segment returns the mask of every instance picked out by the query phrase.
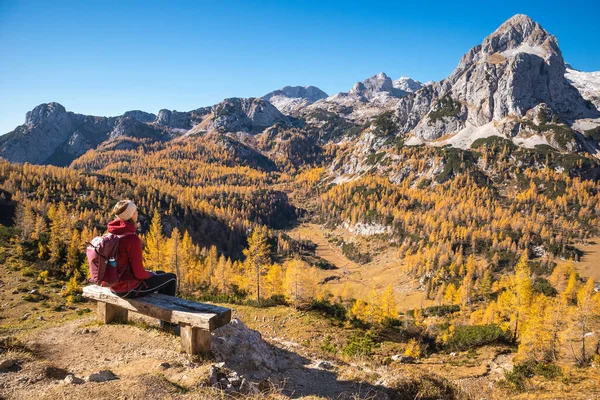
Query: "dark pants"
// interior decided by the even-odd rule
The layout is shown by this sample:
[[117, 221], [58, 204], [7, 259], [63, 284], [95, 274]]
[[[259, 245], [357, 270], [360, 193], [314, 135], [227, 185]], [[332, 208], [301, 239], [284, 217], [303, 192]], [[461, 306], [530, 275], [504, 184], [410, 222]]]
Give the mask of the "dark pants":
[[127, 293], [116, 293], [119, 297], [126, 298], [132, 298], [145, 296], [155, 292], [158, 293], [170, 296], [175, 296], [177, 287], [177, 278], [175, 273], [166, 273], [162, 271], [156, 271], [153, 276], [141, 282], [141, 284], [136, 288]]

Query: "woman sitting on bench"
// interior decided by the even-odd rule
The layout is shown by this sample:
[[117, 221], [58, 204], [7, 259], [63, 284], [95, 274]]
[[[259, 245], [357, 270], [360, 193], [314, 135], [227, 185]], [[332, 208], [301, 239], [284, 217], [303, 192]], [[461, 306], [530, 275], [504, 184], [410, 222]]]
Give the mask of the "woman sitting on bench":
[[[143, 268], [142, 243], [136, 232], [138, 213], [136, 205], [131, 200], [120, 200], [113, 209], [116, 219], [108, 223], [108, 232], [119, 236], [119, 245], [117, 259], [118, 269], [124, 271], [117, 283], [110, 288], [118, 296], [124, 298], [131, 298], [143, 296], [156, 292], [175, 297], [177, 285], [177, 278], [175, 274], [161, 271], [151, 272]], [[120, 266], [126, 266], [123, 270]]]

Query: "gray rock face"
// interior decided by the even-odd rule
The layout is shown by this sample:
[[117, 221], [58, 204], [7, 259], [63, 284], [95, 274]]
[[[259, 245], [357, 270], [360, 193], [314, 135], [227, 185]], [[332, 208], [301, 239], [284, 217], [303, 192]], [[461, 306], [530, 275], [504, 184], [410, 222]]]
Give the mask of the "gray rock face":
[[131, 110], [133, 111], [128, 111], [123, 114], [124, 117], [131, 117], [141, 122], [146, 123], [152, 122], [156, 119], [156, 115], [139, 110]]
[[25, 123], [29, 128], [44, 122], [49, 121], [60, 126], [64, 126], [70, 123], [69, 117], [64, 107], [58, 103], [51, 102], [53, 103], [42, 104], [37, 106], [31, 111], [26, 113], [26, 119]]
[[270, 99], [276, 96], [281, 96], [289, 98], [297, 98], [304, 99], [311, 103], [327, 97], [328, 95], [320, 89], [314, 86], [286, 86], [281, 89], [271, 92], [261, 98], [265, 100], [270, 101]]
[[382, 72], [361, 82], [357, 82], [349, 92], [349, 96], [356, 96], [368, 101], [381, 94], [385, 93], [395, 97], [402, 97], [407, 94], [405, 91], [395, 88], [391, 79], [384, 73]]
[[355, 84], [348, 93], [339, 93], [318, 101], [306, 108], [303, 112], [306, 116], [315, 111], [324, 111], [333, 112], [348, 119], [362, 123], [373, 117], [386, 111], [395, 109], [400, 99], [409, 93], [395, 87], [391, 79], [383, 72]]
[[424, 85], [420, 82], [416, 80], [411, 79], [410, 77], [403, 76], [398, 79], [393, 81], [393, 87], [408, 93], [413, 93], [421, 89]]
[[143, 122], [140, 120], [154, 120], [153, 115], [139, 111], [131, 111], [120, 117], [103, 117], [89, 116], [66, 111], [64, 107], [57, 103], [40, 104], [27, 114], [25, 124], [17, 127], [14, 131], [0, 137], [0, 156], [10, 161], [17, 162], [28, 162], [36, 164], [51, 164], [63, 166], [68, 164], [74, 159], [109, 139], [121, 136], [128, 136], [136, 138], [149, 138], [157, 140], [162, 138], [162, 131]]
[[40, 104], [27, 114], [25, 124], [18, 127], [12, 132], [0, 137], [0, 155], [10, 161], [23, 162], [28, 161], [34, 163], [41, 163], [51, 156], [57, 148], [68, 140], [75, 128], [75, 126], [69, 113], [58, 103]]
[[189, 129], [191, 128], [190, 124], [191, 118], [190, 114], [185, 112], [172, 111], [164, 109], [161, 109], [158, 114], [155, 121], [158, 125], [167, 126], [172, 128]]
[[256, 133], [262, 131], [278, 122], [287, 123], [288, 119], [282, 114], [270, 103], [264, 99], [256, 98], [230, 98], [212, 107], [213, 118], [212, 127], [220, 132], [241, 132]]
[[584, 99], [590, 101], [596, 108], [600, 110], [600, 71], [594, 72], [584, 72], [573, 69], [570, 65], [566, 65], [566, 70], [565, 77], [579, 92]]
[[286, 86], [284, 88], [271, 92], [261, 98], [268, 101], [276, 107], [280, 112], [291, 115], [296, 115], [300, 109], [321, 99], [327, 98], [327, 94], [318, 88], [313, 86]]
[[174, 110], [170, 110], [164, 109], [160, 110], [154, 121], [154, 124], [176, 130], [189, 130], [202, 121], [205, 116], [211, 112], [211, 107], [204, 107], [186, 112], [181, 112]]
[[[563, 58], [555, 38], [543, 29], [540, 25], [524, 15], [516, 15], [507, 21], [481, 43], [463, 56], [458, 66], [447, 79], [424, 88], [402, 99], [396, 110], [396, 116], [404, 132], [412, 131], [414, 135], [426, 140], [432, 140], [461, 129], [468, 123], [474, 126], [481, 126], [495, 120], [501, 120], [508, 116], [523, 118], [530, 109], [541, 103], [545, 103], [564, 121], [598, 114], [596, 110], [590, 110], [577, 90], [564, 78], [565, 70]], [[441, 103], [449, 98], [461, 107], [444, 108]]]
[[162, 131], [157, 128], [141, 122], [131, 117], [122, 117], [124, 118], [119, 118], [112, 132], [108, 135], [110, 139], [123, 136], [137, 138], [147, 138], [157, 140], [162, 137]]

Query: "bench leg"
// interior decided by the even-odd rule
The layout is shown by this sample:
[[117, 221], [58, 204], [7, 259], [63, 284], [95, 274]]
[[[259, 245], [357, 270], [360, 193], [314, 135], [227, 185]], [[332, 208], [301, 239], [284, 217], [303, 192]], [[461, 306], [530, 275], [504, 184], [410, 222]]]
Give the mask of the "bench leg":
[[106, 324], [114, 321], [123, 322], [123, 323], [127, 322], [128, 316], [128, 310], [122, 308], [111, 304], [104, 303], [99, 301], [97, 304], [97, 313], [98, 319], [102, 322]]
[[184, 324], [180, 324], [180, 333], [182, 348], [186, 353], [193, 354], [210, 355], [211, 336], [210, 331]]

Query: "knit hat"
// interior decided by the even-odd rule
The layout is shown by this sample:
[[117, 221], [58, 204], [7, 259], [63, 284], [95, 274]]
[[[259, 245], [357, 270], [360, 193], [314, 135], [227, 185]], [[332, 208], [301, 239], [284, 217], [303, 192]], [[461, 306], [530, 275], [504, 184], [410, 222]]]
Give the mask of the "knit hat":
[[116, 215], [120, 220], [127, 221], [132, 218], [134, 214], [137, 209], [137, 207], [132, 201], [128, 201], [126, 209], [122, 212], [120, 214]]

